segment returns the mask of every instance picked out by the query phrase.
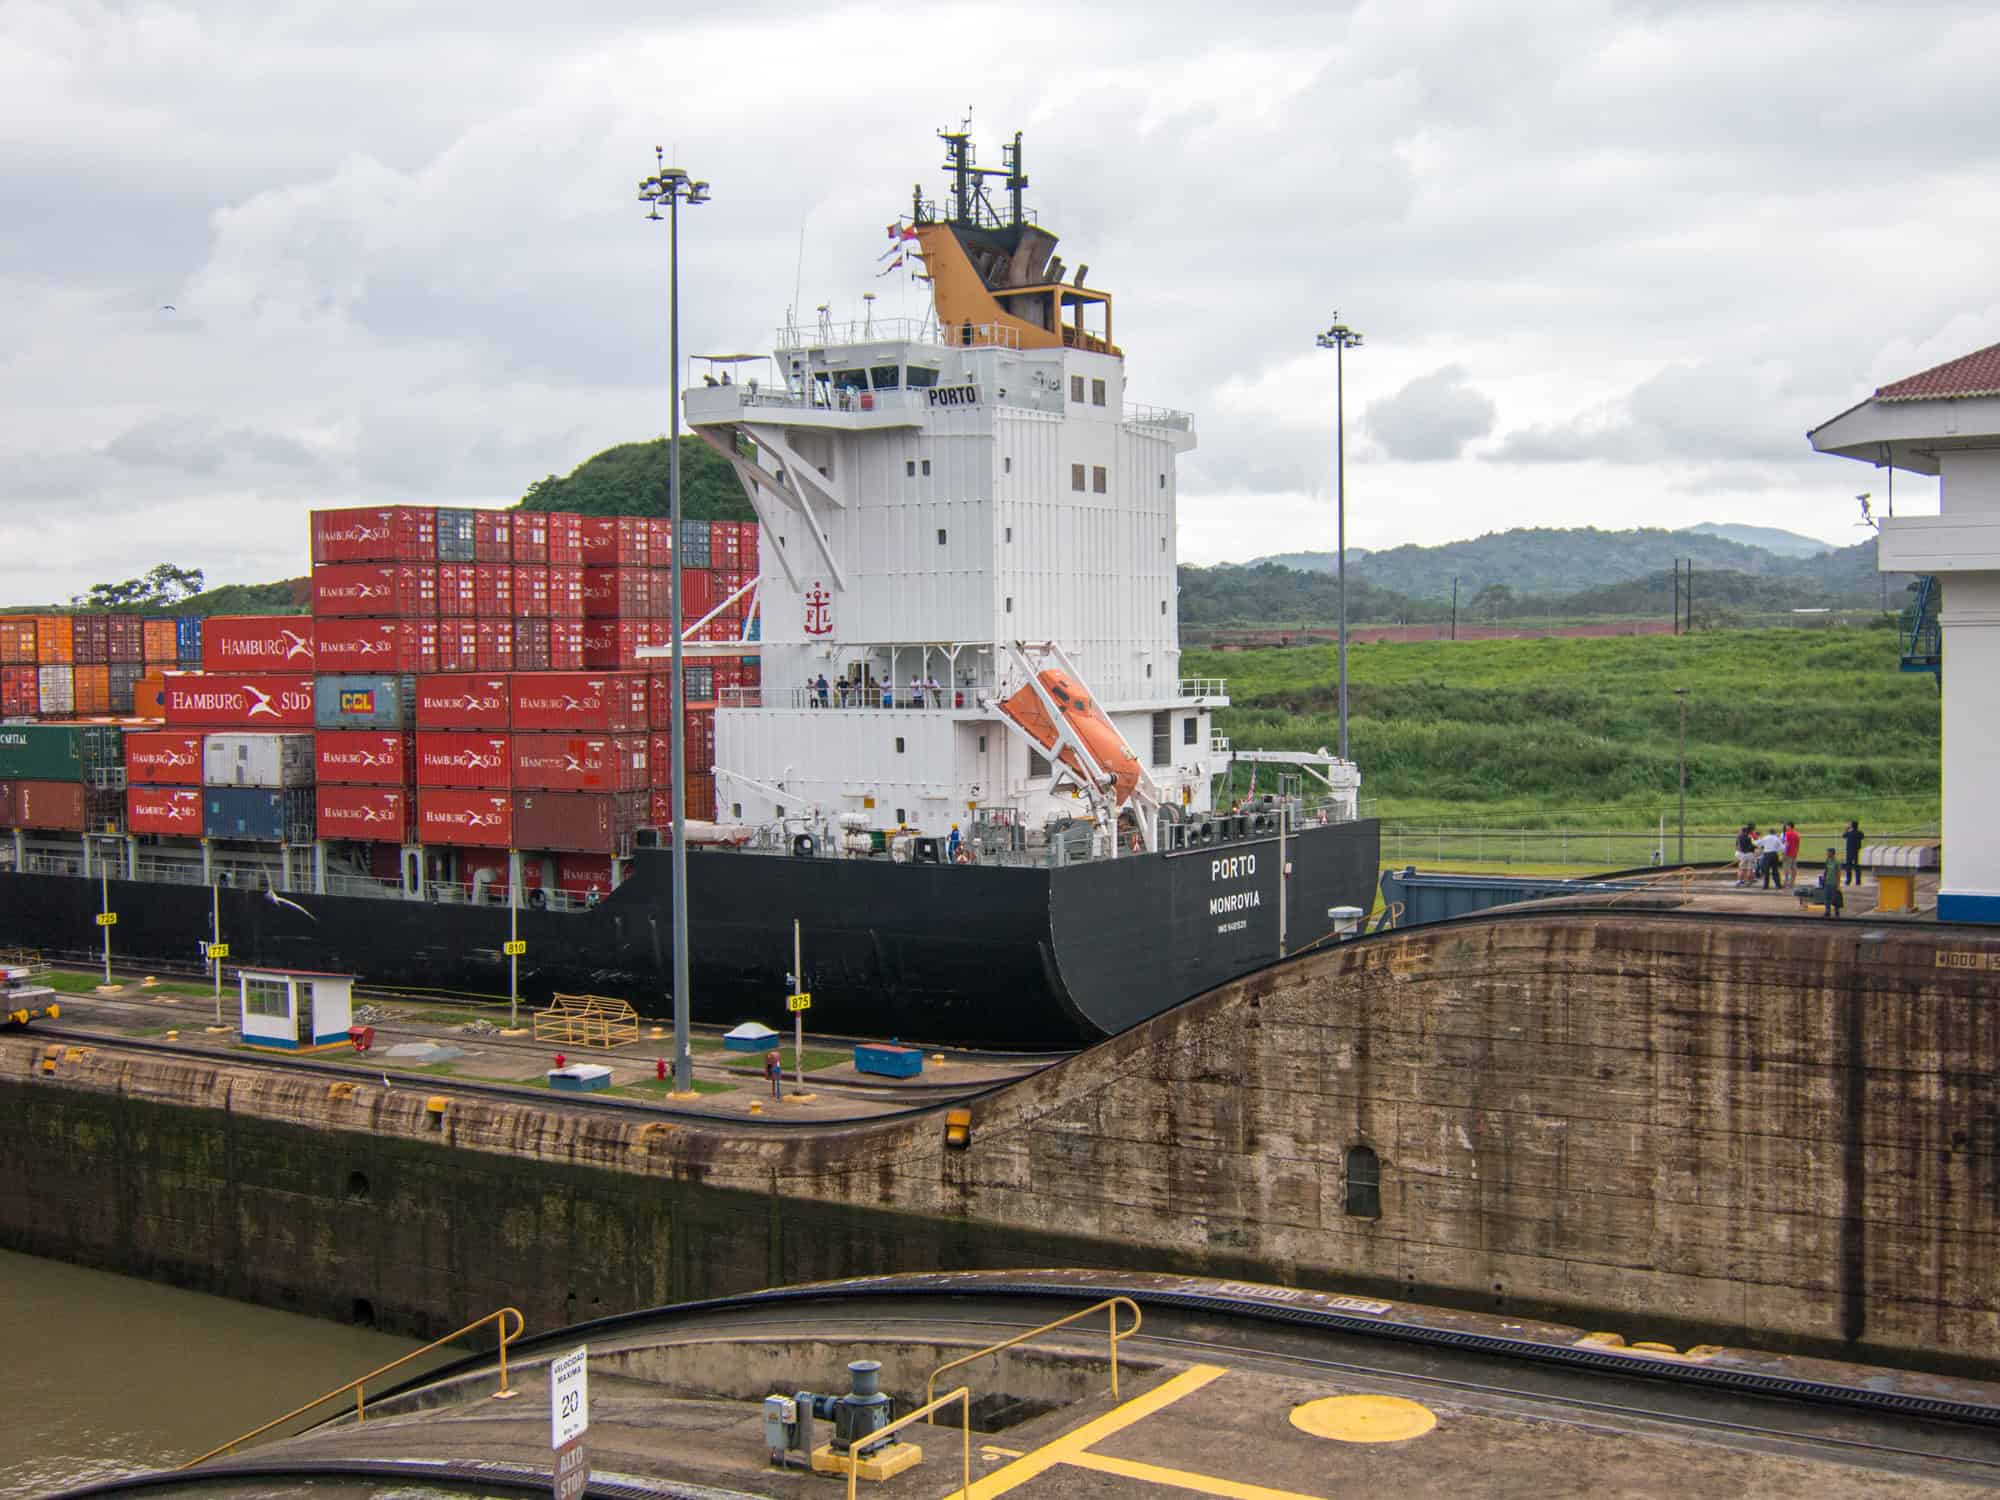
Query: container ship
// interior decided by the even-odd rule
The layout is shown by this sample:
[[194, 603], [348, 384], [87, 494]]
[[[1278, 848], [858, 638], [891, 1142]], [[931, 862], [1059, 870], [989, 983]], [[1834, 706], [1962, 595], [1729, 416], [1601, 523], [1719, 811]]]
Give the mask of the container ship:
[[[313, 512], [310, 615], [171, 619], [54, 614], [0, 616], [0, 944], [91, 952], [111, 911], [114, 955], [195, 962], [219, 936], [230, 961], [349, 972], [382, 986], [505, 996], [510, 931], [522, 941], [521, 993], [619, 993], [650, 1015], [671, 1010], [671, 801], [677, 782], [687, 807], [692, 1014], [726, 1022], [782, 1016], [798, 922], [816, 1030], [1032, 1051], [1099, 1040], [1246, 971], [1347, 931], [1372, 902], [1379, 831], [1359, 815], [1357, 769], [1329, 755], [1243, 751], [1215, 732], [1227, 684], [1181, 676], [1176, 607], [1176, 460], [1196, 442], [1187, 413], [1128, 404], [1110, 293], [1065, 270], [1053, 235], [1024, 211], [1020, 137], [999, 168], [980, 168], [967, 135], [944, 133], [952, 189], [943, 209], [918, 193], [888, 231], [891, 251], [922, 271], [933, 305], [923, 320], [787, 321], [770, 356], [698, 356], [708, 373], [680, 394], [686, 421], [738, 474], [755, 521], [709, 522], [406, 505]], [[1248, 761], [1252, 794], [1224, 802], [1226, 773]], [[677, 629], [688, 661], [678, 694], [664, 661]], [[669, 763], [674, 715], [684, 724], [685, 766]]]

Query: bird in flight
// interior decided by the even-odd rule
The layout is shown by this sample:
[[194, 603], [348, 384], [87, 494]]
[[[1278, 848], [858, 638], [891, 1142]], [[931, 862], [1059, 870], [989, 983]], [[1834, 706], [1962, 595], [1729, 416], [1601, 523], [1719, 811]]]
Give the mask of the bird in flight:
[[173, 305], [169, 304], [167, 305], [163, 305], [161, 310], [168, 311], [175, 311], [178, 309]]

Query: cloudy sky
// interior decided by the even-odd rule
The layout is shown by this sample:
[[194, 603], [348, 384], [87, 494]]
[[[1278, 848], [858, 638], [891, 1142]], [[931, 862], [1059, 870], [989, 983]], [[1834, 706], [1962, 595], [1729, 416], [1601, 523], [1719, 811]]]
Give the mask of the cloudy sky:
[[[665, 430], [664, 237], [632, 200], [658, 142], [715, 189], [683, 222], [684, 348], [764, 350], [791, 302], [919, 312], [922, 287], [874, 276], [888, 218], [942, 181], [936, 130], [970, 111], [990, 163], [1014, 128], [1026, 132], [1031, 205], [1117, 301], [1134, 399], [1195, 410], [1202, 443], [1183, 468], [1182, 556], [1200, 562], [1327, 544], [1332, 532], [1333, 356], [1312, 346], [1336, 310], [1368, 337], [1347, 362], [1349, 540], [1364, 546], [1440, 541], [1517, 524], [1627, 526], [1735, 519], [1855, 540], [1853, 496], [1881, 476], [1807, 451], [1802, 433], [1883, 382], [1999, 339], [1999, 9], [1981, 4], [1359, 3], [841, 6], [333, 0], [0, 0], [0, 600], [49, 599], [168, 560], [241, 582], [302, 572], [309, 507], [372, 502], [500, 503], [610, 444]], [[1935, 506], [1935, 488], [1906, 478], [1898, 504]]]

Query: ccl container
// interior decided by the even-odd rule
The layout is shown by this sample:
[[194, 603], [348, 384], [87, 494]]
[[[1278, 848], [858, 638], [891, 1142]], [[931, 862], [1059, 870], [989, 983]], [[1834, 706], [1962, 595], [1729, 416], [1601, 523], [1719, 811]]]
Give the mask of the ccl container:
[[313, 725], [320, 730], [353, 729], [392, 730], [410, 728], [414, 720], [419, 678], [406, 674], [386, 673], [324, 674], [317, 679]]
[[25, 615], [0, 615], [0, 666], [37, 665], [37, 634], [36, 617]]
[[109, 618], [102, 614], [81, 614], [72, 617], [72, 663], [78, 665], [106, 665], [109, 661]]
[[290, 615], [266, 615], [258, 616], [210, 616], [203, 623], [201, 631], [201, 659], [203, 670], [210, 672], [309, 672], [314, 670], [314, 622], [310, 617]]
[[110, 666], [102, 664], [78, 664], [72, 670], [74, 712], [80, 717], [101, 717], [111, 713]]
[[109, 615], [107, 619], [107, 659], [110, 664], [142, 662], [144, 656], [144, 635], [146, 622], [136, 615]]
[[438, 614], [437, 567], [423, 564], [346, 563], [315, 566], [312, 576], [313, 615], [317, 618], [336, 616], [426, 619]]
[[419, 730], [416, 736], [416, 782], [419, 788], [451, 788], [506, 792], [512, 785], [511, 738], [505, 733], [456, 730]]
[[314, 791], [311, 787], [282, 790], [240, 787], [204, 788], [203, 831], [206, 837], [265, 843], [310, 842], [315, 831]]
[[142, 785], [129, 787], [125, 794], [125, 825], [130, 834], [200, 838], [204, 830], [204, 793], [202, 788], [176, 785]]
[[164, 679], [163, 717], [169, 726], [228, 728], [303, 729], [314, 727], [314, 681], [308, 676], [189, 673]]
[[511, 618], [514, 613], [514, 570], [511, 563], [489, 563], [474, 564], [474, 614], [482, 618]]
[[177, 622], [168, 616], [142, 619], [141, 660], [147, 664], [172, 665], [177, 662], [179, 655]]
[[648, 537], [648, 518], [629, 516], [584, 516], [580, 522], [581, 562], [593, 567], [620, 567], [643, 568], [647, 565]]
[[108, 667], [110, 714], [117, 716], [130, 716], [135, 712], [137, 685], [148, 669], [140, 661], [114, 662]]
[[320, 730], [315, 733], [315, 780], [322, 789], [335, 785], [352, 786], [404, 786], [413, 783], [414, 734], [407, 731], [361, 730]]
[[39, 831], [82, 832], [90, 825], [88, 791], [80, 782], [63, 781], [18, 780], [7, 783], [10, 788], [5, 826]]
[[309, 733], [277, 734], [222, 731], [206, 735], [203, 756], [203, 784], [209, 788], [234, 787], [276, 790], [313, 785], [315, 760], [313, 735]]
[[469, 617], [454, 619], [439, 620], [438, 670], [446, 673], [475, 672], [478, 667], [478, 622]]
[[396, 562], [429, 563], [438, 559], [436, 511], [429, 507], [392, 506], [314, 511], [311, 516], [312, 560], [314, 564], [345, 562]]
[[549, 615], [548, 568], [543, 564], [518, 564], [513, 567], [511, 588], [512, 614], [517, 620], [544, 619]]
[[512, 746], [512, 785], [518, 790], [553, 790], [618, 792], [646, 790], [650, 787], [648, 738], [644, 735], [589, 735], [521, 734], [514, 736]]
[[645, 730], [648, 711], [646, 681], [644, 673], [585, 672], [515, 673], [509, 680], [512, 727], [519, 732], [627, 733]]
[[69, 665], [73, 662], [74, 624], [71, 616], [43, 614], [33, 617], [37, 635], [37, 649], [36, 660], [39, 665]]
[[513, 848], [557, 852], [597, 853], [622, 857], [630, 853], [634, 834], [647, 816], [647, 793], [582, 793], [518, 791], [513, 794]]
[[585, 614], [585, 569], [579, 564], [549, 563], [546, 569], [548, 608], [546, 612], [552, 619], [581, 620]]
[[427, 619], [373, 619], [327, 618], [314, 621], [315, 654], [318, 666], [326, 672], [370, 672], [402, 675], [436, 671], [439, 659], [438, 623]]
[[182, 666], [191, 668], [199, 665], [202, 659], [204, 616], [183, 616], [175, 617], [176, 659]]
[[474, 513], [474, 560], [483, 563], [508, 563], [512, 561], [512, 526], [515, 512], [504, 510], [479, 510]]
[[474, 618], [478, 612], [478, 569], [475, 563], [440, 563], [436, 569], [438, 604], [438, 614], [443, 618]]
[[517, 619], [513, 622], [513, 668], [524, 671], [542, 671], [550, 669], [549, 649], [550, 645], [551, 621], [544, 619]]
[[203, 735], [198, 732], [168, 731], [141, 731], [124, 734], [126, 779], [130, 786], [164, 785], [199, 788], [203, 774]]
[[487, 673], [509, 673], [514, 668], [514, 622], [510, 619], [489, 619], [476, 620], [474, 666], [477, 671]]
[[671, 646], [673, 625], [664, 619], [588, 619], [583, 622], [583, 658], [586, 668], [605, 671], [641, 669], [650, 665], [651, 659], [639, 656], [640, 650], [650, 648], [667, 648]]
[[0, 724], [0, 779], [46, 782], [65, 781], [115, 787], [124, 783], [124, 733], [118, 726], [74, 724]]
[[68, 665], [45, 665], [37, 668], [37, 691], [41, 714], [47, 717], [73, 717], [75, 707], [74, 668]]
[[476, 555], [475, 537], [476, 529], [475, 512], [469, 509], [457, 508], [439, 508], [436, 513], [436, 559], [442, 563], [473, 563]]
[[438, 674], [419, 679], [416, 685], [415, 723], [419, 729], [507, 730], [511, 723], [510, 683], [507, 675]]
[[32, 665], [8, 665], [0, 668], [0, 717], [34, 716], [39, 713], [39, 668]]
[[390, 844], [406, 843], [413, 831], [414, 803], [411, 793], [402, 787], [325, 785], [319, 786], [316, 801], [316, 830], [319, 838]]
[[417, 793], [416, 838], [422, 844], [514, 848], [514, 794], [507, 791], [480, 791], [445, 788], [421, 788]]

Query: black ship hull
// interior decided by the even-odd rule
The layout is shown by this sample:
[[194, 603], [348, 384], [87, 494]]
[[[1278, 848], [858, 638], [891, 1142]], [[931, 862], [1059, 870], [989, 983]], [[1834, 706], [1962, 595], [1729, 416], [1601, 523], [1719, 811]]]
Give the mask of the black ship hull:
[[[797, 918], [816, 1032], [1033, 1051], [1065, 1049], [1098, 1041], [1280, 956], [1280, 846], [1275, 836], [1231, 841], [1196, 850], [1058, 867], [901, 865], [877, 860], [797, 859], [709, 850], [689, 851], [691, 1010], [697, 1021], [782, 1023]], [[376, 985], [506, 998], [508, 915], [503, 907], [292, 893], [279, 902], [260, 892], [221, 890], [221, 933], [238, 963], [351, 972]], [[640, 850], [631, 878], [591, 911], [520, 911], [521, 995], [529, 1002], [563, 991], [624, 996], [645, 1016], [671, 1014], [671, 857], [666, 850]], [[1286, 841], [1291, 870], [1283, 949], [1293, 951], [1330, 932], [1330, 908], [1373, 904], [1379, 825], [1368, 821], [1302, 829]], [[0, 873], [0, 944], [87, 955], [101, 941], [99, 881], [51, 874]], [[115, 958], [194, 962], [211, 926], [209, 887], [111, 880]]]

